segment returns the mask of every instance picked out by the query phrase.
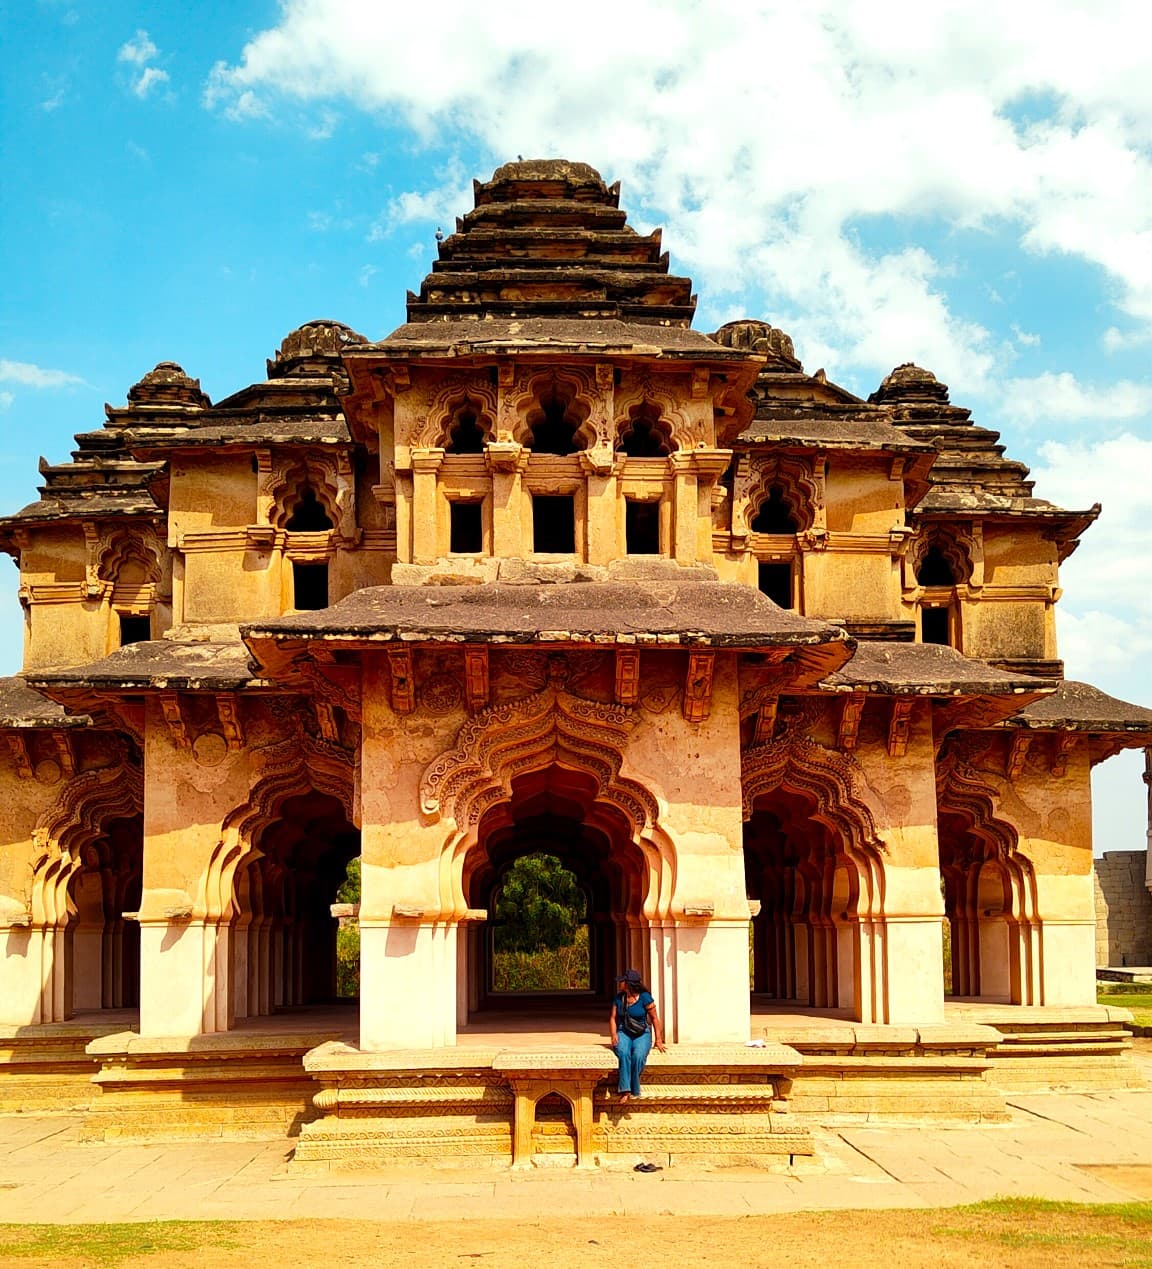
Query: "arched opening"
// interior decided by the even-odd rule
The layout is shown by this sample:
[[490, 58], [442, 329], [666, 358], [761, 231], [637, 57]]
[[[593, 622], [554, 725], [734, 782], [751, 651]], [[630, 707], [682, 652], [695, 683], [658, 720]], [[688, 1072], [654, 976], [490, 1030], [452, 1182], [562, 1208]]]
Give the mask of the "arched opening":
[[631, 458], [667, 458], [676, 448], [670, 424], [661, 418], [657, 409], [649, 405], [642, 405], [635, 410], [631, 417], [620, 429], [615, 451]]
[[1038, 953], [1033, 925], [1028, 918], [1032, 885], [1029, 863], [1007, 847], [1002, 826], [978, 827], [962, 814], [942, 808], [938, 815], [938, 838], [950, 961], [945, 977], [954, 998], [1004, 1004], [1034, 1004]]
[[751, 988], [759, 1006], [781, 1005], [831, 1011], [861, 1021], [870, 1007], [864, 995], [868, 970], [863, 962], [871, 921], [866, 871], [837, 832], [813, 817], [815, 803], [806, 797], [779, 789], [756, 799], [751, 818], [745, 823], [744, 850], [747, 891], [753, 907], [750, 959]]
[[926, 550], [917, 570], [916, 579], [920, 586], [938, 586], [951, 587], [957, 585], [958, 579], [952, 566], [937, 544], [932, 544]]
[[463, 406], [455, 415], [448, 427], [445, 449], [447, 455], [476, 455], [484, 453], [486, 436], [476, 412], [468, 406]]
[[542, 850], [518, 856], [505, 870], [495, 892], [491, 914], [493, 946], [491, 991], [493, 995], [529, 991], [589, 991], [591, 984], [588, 930], [589, 896], [577, 877], [555, 854]]
[[326, 510], [319, 500], [315, 491], [310, 485], [305, 484], [299, 491], [291, 512], [285, 524], [285, 529], [289, 532], [318, 532], [330, 530], [334, 527], [333, 523]]
[[773, 484], [759, 506], [750, 526], [753, 532], [780, 535], [793, 535], [799, 532], [801, 527], [798, 516], [787, 498], [783, 486], [779, 484]]
[[360, 834], [348, 819], [342, 801], [331, 795], [308, 789], [282, 801], [277, 818], [256, 833], [250, 855], [235, 871], [230, 929], [232, 960], [230, 1015], [233, 1019], [267, 1015], [277, 1010], [335, 1002], [340, 999], [338, 941], [340, 923], [331, 910], [347, 880], [349, 864], [360, 852]]
[[108, 820], [99, 835], [81, 849], [81, 865], [69, 877], [67, 893], [67, 925], [65, 933], [65, 1018], [98, 1010], [131, 1009], [139, 1007], [140, 929], [135, 919], [125, 919], [124, 913], [135, 914], [141, 903], [143, 848], [143, 823], [141, 814]]
[[[470, 909], [487, 909], [488, 920], [468, 927], [465, 954], [469, 1017], [529, 1009], [537, 1013], [591, 1015], [611, 997], [615, 973], [625, 964], [640, 963], [647, 866], [633, 840], [632, 825], [618, 809], [597, 799], [599, 784], [592, 775], [555, 764], [513, 779], [510, 799], [489, 809], [481, 818], [475, 846], [465, 856], [462, 880]], [[554, 942], [574, 949], [573, 963], [583, 960], [577, 981], [519, 990], [500, 990], [509, 984], [496, 973], [500, 948], [514, 941], [500, 934], [510, 914], [508, 884], [526, 870], [520, 861], [543, 858], [550, 862], [534, 870], [552, 880], [552, 899], [576, 918], [566, 922], [571, 938], [561, 928]], [[547, 903], [536, 907], [537, 916], [546, 915]]]
[[533, 453], [560, 456], [568, 456], [584, 448], [577, 433], [583, 420], [572, 405], [571, 398], [564, 397], [558, 389], [554, 388], [539, 400], [536, 407], [528, 416], [529, 437], [527, 446]]

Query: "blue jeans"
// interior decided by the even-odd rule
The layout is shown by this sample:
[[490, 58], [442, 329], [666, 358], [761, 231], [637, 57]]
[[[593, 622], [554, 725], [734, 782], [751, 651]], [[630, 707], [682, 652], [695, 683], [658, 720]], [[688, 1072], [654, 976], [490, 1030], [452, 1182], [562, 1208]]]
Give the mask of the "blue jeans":
[[618, 1031], [616, 1051], [619, 1063], [618, 1092], [640, 1096], [640, 1076], [643, 1071], [653, 1043], [653, 1033], [650, 1025], [641, 1036], [634, 1038], [627, 1036], [622, 1030]]

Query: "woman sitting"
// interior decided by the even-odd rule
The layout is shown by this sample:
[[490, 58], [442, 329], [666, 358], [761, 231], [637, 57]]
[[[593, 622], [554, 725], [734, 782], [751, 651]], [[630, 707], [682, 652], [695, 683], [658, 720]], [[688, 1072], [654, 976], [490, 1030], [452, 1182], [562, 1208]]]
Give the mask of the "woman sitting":
[[621, 1104], [641, 1095], [640, 1078], [653, 1043], [660, 1052], [666, 1052], [661, 1024], [653, 997], [636, 969], [627, 969], [619, 976], [609, 1022], [611, 1045], [617, 1055], [619, 1064], [618, 1090]]

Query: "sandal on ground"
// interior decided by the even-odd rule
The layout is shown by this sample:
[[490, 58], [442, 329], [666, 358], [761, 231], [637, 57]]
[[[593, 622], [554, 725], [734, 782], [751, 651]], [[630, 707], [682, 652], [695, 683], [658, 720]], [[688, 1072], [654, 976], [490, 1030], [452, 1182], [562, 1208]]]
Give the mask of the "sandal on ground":
[[661, 1165], [649, 1162], [641, 1162], [634, 1166], [634, 1172], [647, 1173], [653, 1173], [662, 1171]]

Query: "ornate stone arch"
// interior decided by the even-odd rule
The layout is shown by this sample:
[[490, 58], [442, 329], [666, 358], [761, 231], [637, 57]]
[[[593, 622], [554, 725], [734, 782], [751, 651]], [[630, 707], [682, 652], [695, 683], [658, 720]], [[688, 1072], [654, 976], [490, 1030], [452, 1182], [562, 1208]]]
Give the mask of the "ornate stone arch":
[[111, 531], [101, 539], [98, 551], [97, 574], [100, 581], [114, 584], [121, 579], [126, 568], [132, 564], [138, 565], [141, 583], [155, 583], [160, 580], [162, 572], [161, 549], [155, 530], [149, 525], [141, 528], [124, 528]]
[[256, 840], [261, 830], [276, 821], [285, 800], [304, 791], [314, 790], [336, 798], [342, 804], [350, 822], [354, 822], [355, 810], [354, 787], [355, 773], [353, 757], [341, 747], [298, 734], [256, 751], [258, 775], [246, 802], [232, 811], [223, 821], [220, 838], [204, 872], [195, 911], [209, 921], [225, 920], [231, 911], [233, 886], [237, 868], [259, 856]]
[[459, 375], [451, 377], [441, 385], [429, 400], [423, 417], [415, 429], [411, 444], [417, 447], [449, 448], [453, 425], [466, 408], [475, 414], [478, 427], [489, 441], [496, 438], [497, 396], [494, 387], [479, 377]]
[[933, 549], [939, 552], [952, 571], [953, 584], [966, 584], [972, 579], [974, 568], [974, 551], [971, 539], [957, 529], [942, 525], [932, 524], [923, 527], [912, 543], [908, 553], [908, 567], [912, 583], [919, 585], [919, 573], [927, 555]]
[[297, 498], [304, 487], [310, 488], [331, 522], [334, 531], [346, 540], [354, 538], [356, 530], [355, 483], [350, 452], [310, 452], [297, 450], [290, 452], [261, 451], [256, 455], [260, 477], [257, 494], [257, 520], [282, 529], [292, 516]]
[[625, 451], [629, 437], [635, 433], [638, 427], [646, 427], [662, 452], [652, 457], [666, 457], [679, 449], [679, 444], [673, 433], [673, 426], [657, 403], [646, 400], [632, 406], [625, 417], [616, 424], [615, 451], [620, 452]]
[[513, 440], [526, 448], [531, 448], [535, 423], [542, 412], [542, 402], [549, 397], [559, 397], [575, 420], [573, 443], [577, 451], [594, 449], [598, 440], [597, 417], [600, 399], [592, 373], [579, 368], [564, 367], [539, 371], [520, 380], [504, 401], [504, 423]]
[[672, 449], [678, 451], [690, 451], [706, 441], [705, 437], [683, 409], [681, 398], [672, 387], [648, 375], [641, 375], [616, 392], [614, 403], [615, 422], [613, 446], [617, 443], [634, 418], [644, 409], [654, 412], [667, 429]]
[[516, 702], [483, 711], [464, 725], [454, 746], [427, 767], [420, 781], [421, 810], [430, 822], [447, 821], [450, 826], [441, 855], [440, 894], [443, 913], [462, 917], [467, 908], [462, 881], [464, 857], [479, 840], [480, 822], [487, 811], [511, 799], [515, 778], [556, 765], [589, 776], [595, 791], [587, 822], [608, 827], [618, 836], [618, 824], [627, 823], [631, 843], [640, 850], [649, 868], [649, 884], [643, 907], [646, 916], [668, 915], [675, 881], [675, 847], [661, 825], [659, 800], [643, 785], [622, 773], [627, 738], [640, 720], [635, 709], [591, 702], [568, 694], [555, 681], [540, 692]]
[[744, 820], [751, 819], [757, 798], [780, 789], [801, 795], [813, 803], [812, 819], [836, 833], [849, 851], [859, 857], [879, 861], [885, 852], [874, 818], [863, 794], [863, 780], [853, 759], [847, 755], [824, 747], [801, 736], [786, 736], [746, 749], [742, 757], [742, 795]]
[[780, 488], [782, 500], [797, 523], [797, 532], [805, 532], [813, 527], [823, 500], [821, 485], [814, 473], [811, 463], [799, 457], [754, 456], [742, 487], [735, 491], [733, 532], [740, 536], [749, 532], [761, 506], [770, 496], [774, 487]]

